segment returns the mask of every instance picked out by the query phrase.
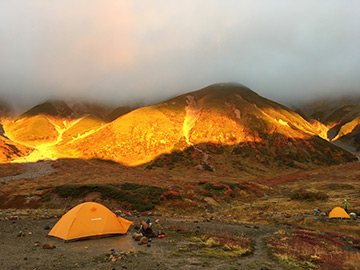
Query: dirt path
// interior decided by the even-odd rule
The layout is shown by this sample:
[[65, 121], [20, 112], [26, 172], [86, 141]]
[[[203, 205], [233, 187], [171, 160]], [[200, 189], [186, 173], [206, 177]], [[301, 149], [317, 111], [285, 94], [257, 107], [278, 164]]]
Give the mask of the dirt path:
[[0, 181], [7, 181], [23, 179], [29, 179], [47, 176], [55, 172], [57, 172], [57, 170], [51, 166], [54, 162], [55, 161], [49, 160], [44, 160], [46, 161], [24, 163], [22, 164], [24, 165], [26, 170], [22, 173], [17, 175], [1, 177]]

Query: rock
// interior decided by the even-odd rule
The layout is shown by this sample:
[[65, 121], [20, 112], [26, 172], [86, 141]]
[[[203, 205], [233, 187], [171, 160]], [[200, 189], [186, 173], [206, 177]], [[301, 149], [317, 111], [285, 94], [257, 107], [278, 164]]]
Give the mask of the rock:
[[56, 246], [50, 243], [46, 243], [44, 244], [43, 245], [43, 249], [52, 249], [56, 248]]
[[219, 205], [219, 203], [212, 198], [210, 197], [206, 197], [204, 200], [207, 204], [214, 207], [218, 207]]
[[144, 236], [140, 239], [140, 240], [138, 244], [141, 245], [149, 243], [148, 242], [148, 238]]
[[7, 220], [14, 221], [16, 220], [19, 220], [18, 216], [8, 216], [4, 218]]
[[22, 231], [18, 231], [20, 232], [17, 234], [17, 237], [24, 237], [25, 235], [26, 234]]
[[202, 265], [202, 262], [196, 258], [189, 258], [185, 260], [186, 262], [187, 263], [191, 265], [198, 266], [198, 265]]
[[136, 241], [140, 241], [143, 236], [143, 234], [141, 233], [135, 232], [133, 235], [133, 239]]
[[49, 230], [50, 228], [47, 224], [45, 227], [44, 225], [44, 230]]

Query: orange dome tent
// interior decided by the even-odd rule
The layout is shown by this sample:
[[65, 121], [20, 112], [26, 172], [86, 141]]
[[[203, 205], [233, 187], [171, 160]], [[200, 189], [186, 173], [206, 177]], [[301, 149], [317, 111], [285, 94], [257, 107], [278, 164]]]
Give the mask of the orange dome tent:
[[343, 208], [339, 207], [336, 207], [332, 209], [329, 214], [329, 218], [349, 218], [350, 220], [350, 217], [348, 213], [346, 213], [346, 212]]
[[134, 223], [120, 217], [116, 217], [114, 213], [104, 206], [94, 202], [86, 202], [76, 206], [66, 213], [55, 225], [49, 233], [48, 236], [52, 236], [67, 240], [65, 241], [95, 236], [118, 234], [122, 234], [127, 233], [128, 228]]

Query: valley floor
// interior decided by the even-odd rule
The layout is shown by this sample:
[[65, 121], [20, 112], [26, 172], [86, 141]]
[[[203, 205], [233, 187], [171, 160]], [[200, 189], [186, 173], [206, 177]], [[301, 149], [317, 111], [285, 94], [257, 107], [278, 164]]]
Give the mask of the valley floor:
[[[334, 206], [341, 206], [345, 198], [349, 200], [350, 210], [360, 214], [360, 163], [356, 162], [311, 170], [302, 170], [265, 177], [228, 176], [205, 173], [198, 174], [172, 173], [166, 171], [127, 167], [111, 162], [96, 160], [58, 160], [19, 164], [1, 164], [0, 169], [1, 185], [0, 198], [0, 269], [10, 270], [86, 269], [217, 269], [221, 270], [250, 269], [260, 270], [301, 269], [355, 270], [360, 268], [360, 219], [329, 220], [327, 214]], [[98, 201], [113, 210], [121, 209], [126, 219], [133, 221], [136, 225], [150, 217], [152, 223], [158, 218], [161, 225], [154, 225], [154, 229], [166, 232], [166, 238], [155, 238], [147, 245], [139, 245], [132, 237], [136, 226], [131, 226], [127, 235], [67, 243], [46, 236], [61, 215], [83, 201]], [[141, 211], [126, 210], [121, 202], [103, 196], [123, 191], [122, 185], [129, 187], [141, 187], [140, 191], [166, 189], [181, 196], [167, 197], [161, 192], [159, 204], [151, 210]], [[53, 191], [57, 188], [70, 185], [71, 191], [77, 191], [79, 186], [90, 193], [73, 196], [62, 197]], [[323, 215], [315, 216], [314, 207], [323, 210]], [[55, 245], [54, 249], [43, 249], [44, 244]], [[110, 189], [109, 194], [100, 193]]]
[[[164, 239], [153, 238], [149, 246], [138, 244], [131, 236], [134, 231], [134, 226], [131, 227], [126, 235], [65, 243], [59, 240], [45, 237], [49, 230], [56, 222], [56, 218], [33, 220], [29, 217], [19, 220], [0, 220], [1, 239], [0, 244], [0, 261], [1, 269], [40, 269], [142, 269], [228, 269], [282, 269], [276, 261], [270, 257], [264, 240], [280, 229], [289, 230], [288, 226], [233, 224], [225, 224], [216, 220], [157, 217], [149, 217], [153, 219], [159, 219], [163, 230], [168, 234]], [[194, 245], [191, 238], [187, 239], [182, 233], [183, 230], [201, 233], [210, 233], [240, 235], [250, 238], [253, 251], [248, 255], [232, 258], [213, 258], [209, 255], [199, 256], [191, 255], [185, 250]], [[42, 245], [47, 243], [57, 246], [53, 249], [44, 249]], [[126, 217], [135, 222], [135, 225], [144, 217]], [[111, 254], [115, 254], [116, 262], [111, 259]]]

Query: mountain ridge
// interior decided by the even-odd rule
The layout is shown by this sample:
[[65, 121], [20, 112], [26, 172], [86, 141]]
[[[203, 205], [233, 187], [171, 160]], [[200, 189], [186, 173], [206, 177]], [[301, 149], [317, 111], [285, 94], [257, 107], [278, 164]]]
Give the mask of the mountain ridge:
[[[128, 166], [146, 166], [153, 169], [159, 165], [167, 167], [187, 167], [191, 169], [216, 171], [226, 164], [228, 170], [235, 174], [237, 170], [252, 170], [257, 167], [267, 171], [268, 166], [281, 167], [283, 162], [287, 167], [298, 168], [342, 163], [355, 160], [350, 154], [320, 138], [316, 129], [300, 115], [283, 105], [262, 97], [250, 89], [240, 84], [228, 84], [220, 83], [178, 96], [152, 106], [142, 107], [121, 115], [111, 122], [107, 123], [88, 115], [77, 119], [72, 119], [49, 115], [35, 115], [16, 121], [9, 121], [4, 124], [5, 135], [17, 142], [36, 148], [33, 158], [96, 158], [115, 161]], [[34, 132], [41, 122], [43, 127], [37, 129], [38, 136]], [[184, 165], [175, 159], [184, 160]]]

